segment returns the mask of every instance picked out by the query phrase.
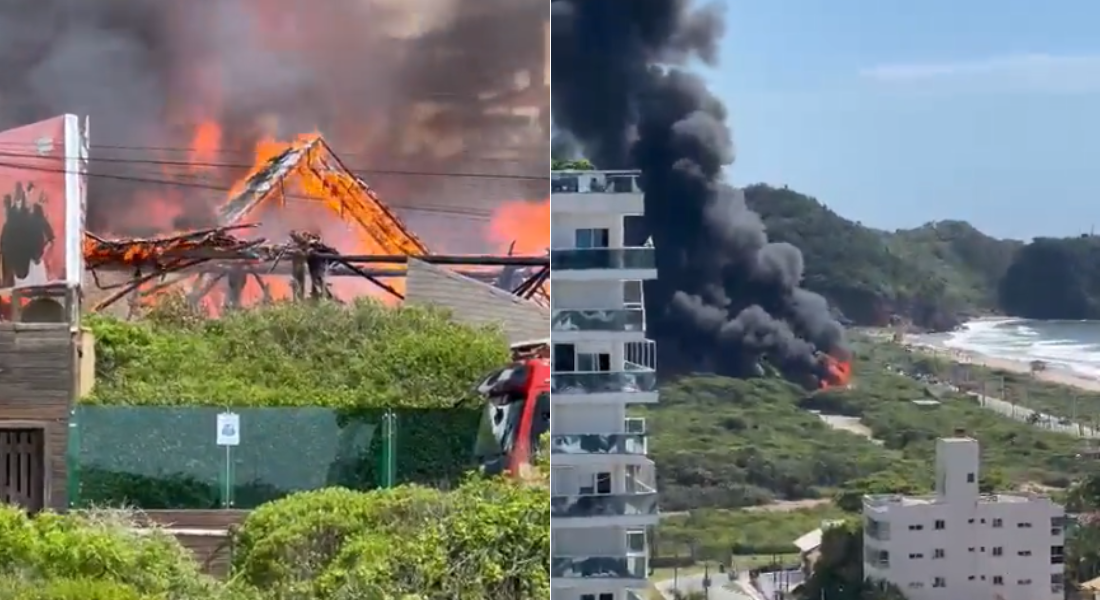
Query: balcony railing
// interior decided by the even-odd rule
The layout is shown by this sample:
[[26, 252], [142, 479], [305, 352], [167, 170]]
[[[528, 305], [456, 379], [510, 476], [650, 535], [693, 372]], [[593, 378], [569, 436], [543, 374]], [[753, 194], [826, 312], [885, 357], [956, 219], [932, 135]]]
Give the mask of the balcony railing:
[[551, 249], [551, 269], [556, 270], [628, 269], [656, 269], [655, 248], [644, 247], [628, 247], [624, 248], [591, 248]]
[[644, 311], [640, 309], [568, 310], [555, 310], [552, 317], [552, 331], [631, 332], [644, 332]]
[[645, 516], [658, 514], [657, 493], [650, 491], [640, 493], [628, 494], [599, 494], [560, 496], [552, 496], [551, 501], [551, 518], [557, 518], [616, 516]]
[[657, 389], [656, 371], [639, 369], [620, 372], [588, 372], [554, 373], [551, 377], [551, 393], [570, 394], [629, 393], [639, 393], [652, 392]]
[[642, 455], [646, 454], [646, 436], [642, 434], [617, 433], [615, 434], [587, 434], [557, 435], [551, 437], [551, 454], [579, 455], [588, 454], [625, 454]]
[[558, 172], [551, 174], [552, 193], [617, 193], [632, 194], [641, 193], [638, 173], [628, 172]]
[[612, 579], [635, 579], [644, 580], [648, 575], [648, 569], [647, 560], [643, 557], [601, 557], [597, 556], [581, 557], [564, 557], [554, 556], [551, 560], [551, 576], [555, 578], [589, 578]]

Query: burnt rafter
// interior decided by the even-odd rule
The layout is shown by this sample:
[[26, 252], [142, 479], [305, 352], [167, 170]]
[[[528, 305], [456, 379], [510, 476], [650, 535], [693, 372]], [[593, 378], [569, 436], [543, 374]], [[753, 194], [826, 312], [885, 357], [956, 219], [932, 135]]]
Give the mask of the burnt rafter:
[[[192, 295], [202, 295], [223, 279], [230, 283], [230, 288], [241, 287], [245, 278], [254, 277], [262, 284], [264, 276], [290, 274], [297, 297], [333, 298], [327, 279], [333, 274], [363, 277], [400, 300], [404, 295], [381, 279], [404, 276], [404, 270], [377, 267], [408, 264], [409, 255], [344, 255], [312, 233], [295, 231], [285, 243], [270, 243], [265, 239], [243, 239], [239, 234], [257, 228], [259, 224], [236, 224], [152, 238], [107, 239], [86, 232], [84, 244], [85, 265], [98, 289], [116, 291], [93, 307], [93, 312], [104, 309], [148, 283], [157, 282], [155, 289], [171, 286], [170, 276], [199, 273], [207, 285], [194, 286]], [[534, 274], [512, 292], [528, 299], [549, 278], [549, 256], [429, 255], [410, 257], [431, 264], [465, 267], [534, 267]], [[130, 271], [134, 275], [127, 282], [104, 284], [98, 276], [100, 271]]]

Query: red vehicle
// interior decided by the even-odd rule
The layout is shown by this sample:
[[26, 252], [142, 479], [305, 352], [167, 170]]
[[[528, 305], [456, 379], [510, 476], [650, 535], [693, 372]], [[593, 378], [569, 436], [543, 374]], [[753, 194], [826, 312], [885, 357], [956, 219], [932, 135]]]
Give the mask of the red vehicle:
[[537, 340], [512, 345], [513, 362], [493, 372], [483, 379], [478, 389], [487, 399], [476, 450], [476, 454], [486, 472], [493, 473], [506, 472], [515, 476], [522, 475], [531, 463], [539, 438], [550, 429], [550, 388], [551, 366], [549, 356], [550, 340]]

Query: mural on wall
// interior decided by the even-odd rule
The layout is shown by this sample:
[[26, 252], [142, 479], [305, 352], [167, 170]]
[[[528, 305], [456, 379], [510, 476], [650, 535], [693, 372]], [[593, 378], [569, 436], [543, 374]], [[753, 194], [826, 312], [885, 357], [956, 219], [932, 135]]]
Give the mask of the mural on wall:
[[17, 288], [55, 284], [79, 285], [81, 279], [87, 154], [86, 131], [74, 115], [65, 115], [37, 123], [0, 132], [0, 193], [3, 197], [3, 209], [0, 213], [0, 292], [8, 292]]

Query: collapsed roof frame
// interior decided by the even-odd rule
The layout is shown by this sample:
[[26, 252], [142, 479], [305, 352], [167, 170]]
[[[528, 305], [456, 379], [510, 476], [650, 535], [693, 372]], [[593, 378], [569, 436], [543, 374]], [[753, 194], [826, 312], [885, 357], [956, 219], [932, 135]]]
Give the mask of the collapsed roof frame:
[[[180, 283], [169, 275], [184, 273], [205, 275], [206, 293], [218, 282], [234, 277], [255, 277], [262, 287], [264, 275], [291, 275], [296, 282], [295, 288], [302, 298], [310, 287], [314, 296], [323, 295], [328, 276], [359, 276], [378, 284], [382, 278], [403, 277], [406, 271], [391, 266], [406, 264], [410, 258], [437, 265], [460, 266], [535, 267], [535, 272], [526, 278], [510, 292], [525, 299], [533, 300], [550, 276], [550, 259], [546, 256], [456, 255], [346, 255], [338, 253], [315, 237], [307, 234], [292, 234], [290, 242], [269, 245], [264, 239], [241, 239], [232, 232], [256, 228], [255, 223], [206, 229], [157, 238], [107, 239], [86, 232], [84, 248], [86, 267], [99, 289], [116, 291], [92, 307], [93, 312], [103, 310], [147, 284], [161, 279], [148, 293], [156, 293]], [[100, 271], [132, 272], [133, 276], [129, 281], [111, 284], [100, 282]], [[404, 297], [389, 285], [381, 286], [400, 300]], [[476, 278], [477, 273], [459, 273]], [[289, 261], [290, 269], [279, 269]]]
[[[326, 281], [329, 276], [358, 276], [366, 279], [399, 300], [404, 296], [382, 279], [405, 276], [405, 270], [377, 266], [403, 264], [410, 256], [429, 263], [457, 266], [502, 266], [510, 279], [518, 267], [536, 267], [510, 292], [525, 299], [548, 302], [545, 284], [550, 278], [550, 257], [486, 256], [433, 256], [426, 245], [384, 204], [371, 187], [353, 174], [319, 135], [292, 145], [250, 175], [219, 210], [217, 227], [157, 238], [108, 240], [86, 233], [84, 247], [86, 266], [100, 290], [117, 290], [92, 308], [93, 312], [105, 309], [130, 294], [150, 295], [191, 282], [185, 297], [197, 304], [223, 280], [229, 286], [228, 304], [239, 305], [239, 298], [249, 278], [257, 282], [266, 300], [271, 297], [264, 275], [291, 275], [295, 297], [305, 298], [307, 286], [311, 297], [333, 297]], [[367, 255], [343, 255], [315, 235], [303, 232], [291, 232], [289, 242], [274, 245], [263, 239], [244, 240], [237, 237], [238, 232], [260, 226], [241, 222], [267, 204], [287, 201], [286, 180], [292, 176], [316, 194], [309, 196], [358, 226], [360, 234], [383, 253]], [[96, 273], [101, 270], [134, 272], [129, 282], [103, 285]], [[459, 274], [482, 280], [486, 274], [473, 271]], [[142, 287], [156, 281], [152, 288], [142, 291]]]

